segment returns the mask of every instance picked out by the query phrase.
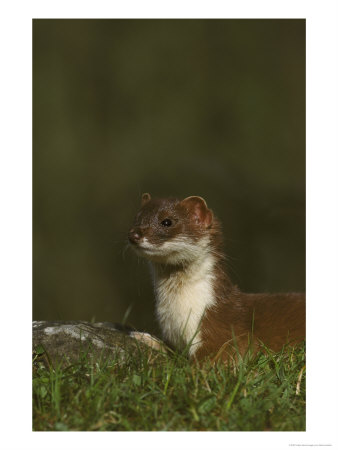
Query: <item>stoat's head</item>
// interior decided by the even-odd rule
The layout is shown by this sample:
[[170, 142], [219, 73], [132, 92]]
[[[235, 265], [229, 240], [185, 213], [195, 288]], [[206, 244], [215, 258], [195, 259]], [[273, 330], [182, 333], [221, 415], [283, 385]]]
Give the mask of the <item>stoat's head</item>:
[[214, 217], [203, 198], [195, 196], [188, 197], [181, 201], [173, 198], [157, 199], [152, 199], [149, 193], [142, 195], [141, 207], [129, 232], [128, 239], [133, 249], [140, 255], [145, 257], [154, 262], [174, 265], [188, 263], [197, 259], [202, 253], [206, 251], [210, 242], [210, 231], [213, 227]]

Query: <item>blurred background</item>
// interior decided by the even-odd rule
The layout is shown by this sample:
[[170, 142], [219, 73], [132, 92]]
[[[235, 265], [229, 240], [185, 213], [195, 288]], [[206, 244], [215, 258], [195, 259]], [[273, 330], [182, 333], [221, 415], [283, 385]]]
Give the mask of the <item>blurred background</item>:
[[126, 248], [126, 235], [139, 206], [141, 193], [149, 192], [154, 196], [203, 196], [222, 222], [231, 277], [245, 292], [305, 291], [305, 20], [33, 20], [33, 319], [38, 320], [89, 320], [119, 322], [125, 321], [139, 329], [158, 333], [154, 318], [154, 300], [147, 264]]

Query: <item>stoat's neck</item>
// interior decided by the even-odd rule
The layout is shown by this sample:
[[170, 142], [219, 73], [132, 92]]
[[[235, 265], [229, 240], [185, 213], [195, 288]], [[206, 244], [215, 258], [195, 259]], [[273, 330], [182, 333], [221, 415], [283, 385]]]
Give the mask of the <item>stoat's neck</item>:
[[205, 310], [215, 304], [215, 292], [214, 288], [215, 278], [215, 269], [216, 259], [209, 250], [205, 250], [201, 255], [188, 264], [181, 266], [160, 265], [152, 263], [154, 285], [156, 298], [156, 313], [163, 335], [164, 339], [174, 346], [182, 349], [188, 344], [192, 344], [190, 348], [190, 355], [195, 353], [200, 343], [200, 338], [199, 327], [204, 314]]

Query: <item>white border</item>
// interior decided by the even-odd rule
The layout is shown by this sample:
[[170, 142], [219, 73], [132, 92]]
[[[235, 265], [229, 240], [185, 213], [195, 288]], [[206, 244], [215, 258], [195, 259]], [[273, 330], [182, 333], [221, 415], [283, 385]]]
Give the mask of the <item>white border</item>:
[[[337, 268], [338, 193], [337, 154], [337, 65], [338, 45], [337, 2], [333, 0], [235, 1], [173, 1], [169, 2], [141, 1], [31, 1], [1, 2], [1, 89], [2, 133], [0, 170], [1, 192], [1, 257], [2, 263], [1, 302], [3, 314], [1, 327], [2, 359], [1, 381], [2, 397], [0, 446], [5, 449], [98, 449], [120, 445], [127, 449], [134, 446], [138, 449], [185, 447], [203, 448], [217, 445], [230, 450], [251, 448], [275, 450], [288, 448], [290, 444], [330, 444], [337, 449], [337, 349]], [[31, 340], [31, 154], [31, 18], [59, 18], [71, 18], [306, 18], [307, 22], [307, 277], [308, 309], [307, 432], [262, 433], [258, 432], [206, 433], [106, 433], [76, 432], [60, 433], [31, 431]]]

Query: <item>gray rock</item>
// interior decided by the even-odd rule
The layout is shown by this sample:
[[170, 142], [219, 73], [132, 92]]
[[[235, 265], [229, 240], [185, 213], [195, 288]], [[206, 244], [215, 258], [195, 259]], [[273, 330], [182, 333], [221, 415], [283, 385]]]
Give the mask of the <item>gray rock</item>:
[[106, 322], [102, 323], [93, 323], [78, 321], [35, 321], [33, 324], [33, 353], [35, 361], [39, 360], [50, 366], [54, 367], [59, 364], [66, 366], [78, 362], [84, 355], [89, 362], [104, 361], [112, 361], [125, 362], [136, 352], [143, 352], [153, 359], [163, 355], [154, 348], [150, 348], [143, 339], [135, 338], [135, 333], [128, 328], [120, 325]]

